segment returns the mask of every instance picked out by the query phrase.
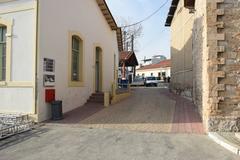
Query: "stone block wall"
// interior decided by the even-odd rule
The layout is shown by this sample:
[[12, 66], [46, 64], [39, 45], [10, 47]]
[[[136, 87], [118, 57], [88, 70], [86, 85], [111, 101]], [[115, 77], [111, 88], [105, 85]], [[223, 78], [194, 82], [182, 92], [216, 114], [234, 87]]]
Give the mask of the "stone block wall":
[[204, 106], [205, 108], [205, 114], [207, 118], [208, 131], [240, 131], [240, 0], [207, 0], [207, 35], [208, 57], [208, 67], [209, 89], [209, 94], [208, 105]]
[[[172, 65], [172, 82], [171, 87], [176, 91], [180, 90], [180, 92], [190, 92], [189, 96], [192, 96], [193, 101], [198, 107], [199, 111], [202, 116], [203, 121], [206, 131], [234, 131], [232, 132], [240, 131], [240, 0], [195, 0], [195, 11], [190, 13], [187, 9], [183, 7], [183, 0], [180, 0], [173, 20], [171, 26], [172, 39], [171, 44]], [[188, 68], [184, 68], [185, 64], [187, 64]]]
[[[208, 106], [208, 91], [209, 93], [208, 82], [209, 82], [207, 74], [208, 55], [207, 40], [207, 29], [206, 8], [206, 1], [202, 0], [197, 0], [195, 3], [194, 21], [193, 26], [193, 53], [192, 51], [193, 57], [193, 101], [198, 108], [199, 111], [202, 116], [203, 121], [205, 122], [207, 121], [207, 117], [205, 114], [205, 107], [203, 106]], [[207, 126], [206, 122], [204, 126]]]

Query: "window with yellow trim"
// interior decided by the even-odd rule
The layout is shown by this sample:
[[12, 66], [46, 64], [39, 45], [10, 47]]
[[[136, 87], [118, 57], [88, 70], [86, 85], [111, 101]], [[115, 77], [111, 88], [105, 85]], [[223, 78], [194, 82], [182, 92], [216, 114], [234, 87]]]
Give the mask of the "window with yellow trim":
[[72, 86], [79, 86], [83, 81], [83, 42], [81, 38], [76, 34], [71, 34], [71, 42], [70, 59], [70, 76], [69, 74], [70, 84]]
[[72, 81], [77, 81], [81, 80], [79, 78], [80, 74], [79, 72], [80, 68], [79, 64], [80, 58], [79, 60], [80, 56], [80, 41], [79, 37], [75, 36], [72, 36], [72, 62], [71, 77]]
[[2, 25], [0, 25], [0, 81], [5, 81], [6, 79], [6, 37], [7, 27]]

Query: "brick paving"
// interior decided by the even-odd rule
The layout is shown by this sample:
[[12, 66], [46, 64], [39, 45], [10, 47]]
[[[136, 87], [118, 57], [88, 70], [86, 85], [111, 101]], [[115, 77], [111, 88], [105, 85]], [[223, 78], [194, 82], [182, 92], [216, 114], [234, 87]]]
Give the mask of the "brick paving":
[[186, 133], [203, 134], [203, 128], [201, 119], [195, 107], [191, 102], [186, 99], [180, 97], [171, 93], [167, 89], [153, 88], [134, 88], [132, 91], [132, 96], [125, 100], [119, 103], [106, 108], [101, 105], [92, 103], [86, 105], [66, 114], [64, 120], [60, 121], [54, 123], [71, 125], [92, 128], [99, 128], [122, 129], [147, 132], [181, 133]]

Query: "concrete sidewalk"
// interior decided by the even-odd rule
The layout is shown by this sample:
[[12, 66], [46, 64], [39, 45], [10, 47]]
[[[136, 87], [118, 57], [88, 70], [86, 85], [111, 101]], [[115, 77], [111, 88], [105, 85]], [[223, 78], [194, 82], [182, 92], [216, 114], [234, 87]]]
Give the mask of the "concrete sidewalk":
[[148, 133], [144, 133], [132, 131], [127, 131], [111, 129], [92, 129], [73, 127], [46, 126], [40, 128], [33, 133], [24, 133], [28, 135], [22, 135], [19, 137], [14, 137], [0, 142], [0, 159], [3, 160], [236, 160], [240, 158], [211, 141], [206, 135], [180, 134], [170, 134]]

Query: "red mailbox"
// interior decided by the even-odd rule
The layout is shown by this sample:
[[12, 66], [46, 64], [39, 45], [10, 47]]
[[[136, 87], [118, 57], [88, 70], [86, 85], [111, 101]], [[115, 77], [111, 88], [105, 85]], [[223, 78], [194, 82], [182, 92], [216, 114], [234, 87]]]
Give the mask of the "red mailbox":
[[54, 101], [55, 101], [55, 89], [46, 89], [45, 92], [45, 102], [50, 103]]

